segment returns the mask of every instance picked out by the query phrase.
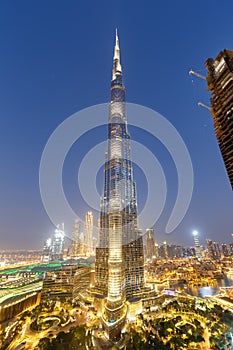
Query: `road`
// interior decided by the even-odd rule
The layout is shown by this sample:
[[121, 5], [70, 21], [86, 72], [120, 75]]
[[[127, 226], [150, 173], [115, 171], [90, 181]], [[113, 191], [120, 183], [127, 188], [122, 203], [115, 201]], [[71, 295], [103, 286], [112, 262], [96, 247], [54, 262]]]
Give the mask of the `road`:
[[215, 301], [218, 304], [223, 307], [228, 309], [229, 311], [233, 312], [233, 303], [227, 301], [217, 296], [213, 296], [211, 299]]

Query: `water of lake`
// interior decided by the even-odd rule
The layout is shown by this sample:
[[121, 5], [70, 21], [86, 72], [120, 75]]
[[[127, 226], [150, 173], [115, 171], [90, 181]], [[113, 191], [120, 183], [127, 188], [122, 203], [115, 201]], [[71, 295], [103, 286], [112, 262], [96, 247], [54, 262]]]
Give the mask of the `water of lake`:
[[[220, 287], [226, 287], [233, 286], [233, 275], [225, 275], [224, 278], [218, 279], [217, 281], [217, 285], [213, 287], [209, 286], [199, 287], [189, 287], [185, 288], [185, 291], [190, 294], [196, 296], [198, 296], [204, 298], [206, 297], [216, 295], [214, 294], [218, 293]], [[182, 288], [183, 290], [184, 286], [180, 285], [178, 286]]]

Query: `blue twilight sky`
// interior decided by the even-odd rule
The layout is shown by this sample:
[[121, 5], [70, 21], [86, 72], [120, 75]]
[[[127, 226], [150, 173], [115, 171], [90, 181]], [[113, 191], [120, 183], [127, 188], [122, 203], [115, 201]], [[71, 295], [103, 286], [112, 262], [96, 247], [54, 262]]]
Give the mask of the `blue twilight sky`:
[[[214, 133], [212, 118], [208, 110], [197, 106], [198, 100], [208, 104], [210, 95], [206, 90], [206, 81], [187, 75], [190, 68], [205, 74], [205, 59], [215, 56], [224, 48], [233, 49], [233, 23], [232, 19], [233, 5], [231, 0], [220, 2], [211, 0], [179, 1], [121, 1], [75, 1], [69, 0], [11, 1], [3, 0], [0, 4], [0, 73], [1, 147], [0, 151], [1, 173], [0, 249], [41, 248], [43, 241], [52, 233], [54, 228], [42, 205], [39, 189], [39, 167], [42, 151], [49, 137], [56, 127], [69, 116], [86, 107], [109, 101], [114, 38], [116, 25], [119, 31], [124, 80], [127, 90], [127, 101], [150, 107], [165, 116], [176, 128], [184, 140], [192, 158], [195, 181], [192, 202], [185, 218], [173, 234], [168, 236], [164, 233], [167, 220], [172, 209], [177, 190], [177, 175], [171, 160], [159, 143], [138, 129], [130, 129], [131, 136], [151, 149], [161, 163], [167, 178], [168, 194], [165, 210], [155, 226], [156, 238], [159, 243], [163, 241], [188, 245], [193, 243], [191, 233], [193, 229], [198, 229], [202, 244], [206, 238], [230, 243], [233, 230], [233, 196]], [[64, 189], [68, 199], [80, 217], [88, 208], [78, 195], [76, 178], [79, 162], [90, 148], [107, 137], [106, 129], [102, 128], [88, 137], [88, 133], [71, 149], [64, 166]], [[145, 176], [136, 166], [135, 175], [137, 181], [139, 209], [145, 201], [147, 188]], [[100, 193], [103, 180], [103, 174], [100, 170], [97, 177]]]

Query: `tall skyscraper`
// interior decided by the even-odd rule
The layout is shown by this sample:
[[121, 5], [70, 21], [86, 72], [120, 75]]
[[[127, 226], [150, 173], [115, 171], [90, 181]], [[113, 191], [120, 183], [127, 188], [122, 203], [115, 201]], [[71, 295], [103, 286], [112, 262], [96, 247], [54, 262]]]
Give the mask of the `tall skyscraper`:
[[183, 247], [181, 246], [176, 245], [172, 244], [173, 245], [168, 246], [168, 256], [174, 258], [178, 258], [183, 257]]
[[164, 240], [163, 245], [160, 246], [160, 257], [164, 259], [168, 259], [168, 248], [166, 240], [165, 242]]
[[217, 242], [213, 242], [214, 256], [215, 259], [220, 259], [221, 257], [221, 251], [219, 245], [219, 243]]
[[81, 222], [80, 220], [76, 220], [74, 225], [72, 241], [71, 248], [71, 255], [72, 257], [76, 257], [80, 255], [81, 255], [81, 241], [80, 237], [81, 229]]
[[229, 246], [230, 251], [230, 255], [233, 256], [233, 243], [230, 243]]
[[84, 235], [84, 254], [88, 256], [92, 254], [93, 252], [93, 213], [90, 211], [88, 211], [85, 216], [85, 220]]
[[208, 254], [208, 256], [210, 260], [215, 259], [214, 250], [213, 244], [212, 240], [208, 239], [206, 239]]
[[145, 254], [146, 259], [151, 260], [155, 255], [155, 247], [154, 234], [154, 230], [152, 229], [148, 229], [146, 230], [145, 239]]
[[142, 233], [138, 228], [136, 189], [133, 178], [133, 174], [130, 145], [130, 136], [127, 129], [126, 110], [125, 97], [126, 91], [122, 81], [122, 69], [120, 61], [120, 52], [118, 36], [116, 32], [116, 41], [114, 51], [114, 56], [111, 87], [111, 101], [109, 107], [108, 132], [108, 150], [105, 156], [104, 181], [104, 194], [101, 200], [99, 237], [96, 252], [95, 281], [95, 287], [105, 298], [105, 305], [102, 316], [103, 324], [106, 333], [108, 337], [114, 340], [119, 338], [125, 320], [127, 309], [125, 301], [135, 297], [139, 297], [142, 292], [144, 285], [144, 263]]
[[211, 111], [214, 121], [215, 132], [225, 165], [231, 185], [233, 191], [233, 51], [227, 50], [225, 49], [219, 53], [216, 59], [209, 58], [206, 62], [206, 66], [208, 70], [208, 74], [206, 78], [208, 85], [207, 91], [208, 90], [212, 92], [211, 104], [212, 106]]
[[222, 246], [222, 251], [224, 256], [226, 257], [230, 255], [229, 252], [227, 245], [228, 244], [223, 243]]
[[62, 225], [58, 225], [52, 237], [51, 250], [51, 261], [59, 261], [63, 259], [64, 249], [64, 240], [65, 236], [64, 231], [64, 224], [60, 224]]
[[44, 242], [43, 251], [43, 252], [41, 260], [44, 263], [48, 263], [51, 259], [51, 248], [52, 240], [53, 239], [49, 238]]
[[193, 233], [195, 248], [195, 253], [197, 258], [200, 258], [201, 256], [201, 249], [198, 236], [199, 235], [198, 231], [194, 230]]
[[159, 256], [159, 247], [157, 243], [155, 243], [155, 258], [158, 258]]

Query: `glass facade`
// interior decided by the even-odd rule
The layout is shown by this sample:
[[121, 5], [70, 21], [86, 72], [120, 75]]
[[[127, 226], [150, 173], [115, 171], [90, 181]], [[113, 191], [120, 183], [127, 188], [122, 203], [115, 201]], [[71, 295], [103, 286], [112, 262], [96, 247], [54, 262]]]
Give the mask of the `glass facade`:
[[104, 194], [101, 200], [99, 238], [99, 242], [96, 252], [95, 281], [95, 286], [99, 293], [106, 297], [106, 303], [103, 315], [103, 321], [106, 325], [110, 323], [113, 330], [109, 332], [109, 336], [114, 338], [119, 331], [120, 327], [116, 327], [118, 330], [114, 330], [113, 324], [121, 324], [120, 320], [124, 319], [125, 307], [125, 300], [139, 296], [144, 286], [144, 268], [143, 245], [141, 231], [138, 229], [137, 210], [136, 187], [133, 178], [130, 143], [130, 136], [127, 129], [126, 112], [126, 91], [122, 81], [122, 71], [120, 61], [120, 51], [118, 38], [116, 34], [116, 41], [114, 53], [113, 71], [111, 85], [111, 101], [109, 107], [108, 130], [108, 149], [105, 156], [104, 181]]

